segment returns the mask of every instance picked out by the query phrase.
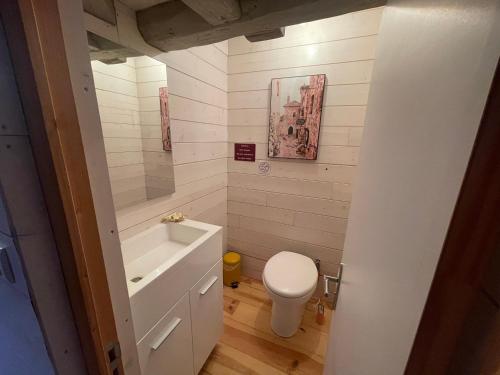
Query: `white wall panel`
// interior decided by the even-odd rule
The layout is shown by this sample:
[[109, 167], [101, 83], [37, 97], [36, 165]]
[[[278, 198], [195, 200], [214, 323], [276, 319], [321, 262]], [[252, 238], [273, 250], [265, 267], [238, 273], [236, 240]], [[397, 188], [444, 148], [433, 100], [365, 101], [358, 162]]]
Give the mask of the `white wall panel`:
[[[341, 258], [348, 218], [356, 167], [358, 163], [378, 30], [383, 7], [318, 21], [287, 27], [285, 37], [251, 44], [244, 37], [229, 40], [228, 113], [228, 246], [243, 253], [243, 272], [259, 278], [266, 260], [279, 251], [287, 250], [299, 252], [322, 261], [322, 272], [335, 273]], [[272, 78], [317, 74], [327, 74], [317, 161], [268, 159], [267, 152], [270, 83]], [[256, 163], [234, 161], [234, 144], [240, 142], [256, 143]], [[270, 170], [264, 175], [259, 171], [258, 162], [270, 162]]]

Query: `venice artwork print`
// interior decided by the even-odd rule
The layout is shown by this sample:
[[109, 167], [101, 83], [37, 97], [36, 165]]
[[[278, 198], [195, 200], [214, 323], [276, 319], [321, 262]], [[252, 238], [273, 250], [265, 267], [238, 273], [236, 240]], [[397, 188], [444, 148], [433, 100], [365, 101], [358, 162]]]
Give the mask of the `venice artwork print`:
[[291, 77], [272, 79], [271, 84], [270, 115], [269, 124], [268, 155], [273, 158], [281, 158], [313, 160], [317, 159], [320, 126], [325, 83], [326, 77], [323, 73], [309, 76]]
[[168, 101], [168, 87], [159, 87], [160, 106], [161, 124], [161, 128], [163, 148], [164, 151], [171, 151], [172, 149], [171, 135], [170, 126], [169, 112]]

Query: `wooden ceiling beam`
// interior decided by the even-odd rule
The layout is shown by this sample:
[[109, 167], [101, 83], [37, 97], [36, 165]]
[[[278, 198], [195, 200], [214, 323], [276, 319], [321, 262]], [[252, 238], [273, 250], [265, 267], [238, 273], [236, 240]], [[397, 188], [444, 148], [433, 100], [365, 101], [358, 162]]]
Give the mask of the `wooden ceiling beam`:
[[83, 5], [85, 12], [86, 12], [100, 19], [113, 25], [116, 25], [116, 13], [114, 5], [114, 0], [83, 0]]
[[241, 12], [238, 0], [182, 0], [183, 2], [198, 14], [211, 25], [220, 25], [237, 20], [241, 17]]
[[[238, 36], [269, 32], [281, 27], [325, 18], [385, 5], [386, 0], [272, 0], [240, 0], [241, 18], [219, 25], [212, 25], [195, 11], [180, 0], [171, 0], [136, 12], [138, 29], [147, 43], [163, 51], [177, 50], [214, 43]], [[206, 1], [197, 1], [201, 3]]]
[[285, 34], [285, 27], [281, 27], [273, 30], [267, 30], [258, 32], [251, 34], [245, 35], [246, 39], [251, 42], [256, 42], [273, 39], [279, 38], [284, 36]]

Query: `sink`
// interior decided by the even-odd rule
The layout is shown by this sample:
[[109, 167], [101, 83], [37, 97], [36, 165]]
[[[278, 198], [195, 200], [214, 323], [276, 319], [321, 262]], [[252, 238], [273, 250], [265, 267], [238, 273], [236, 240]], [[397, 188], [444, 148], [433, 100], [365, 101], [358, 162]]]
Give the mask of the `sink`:
[[122, 250], [124, 261], [129, 295], [132, 295], [150, 282], [157, 276], [167, 270], [174, 264], [181, 259], [197, 246], [197, 241], [201, 243], [204, 239], [204, 235], [210, 235], [210, 228], [204, 227], [203, 223], [199, 223], [191, 220], [187, 220], [180, 223], [164, 223], [158, 224], [139, 234], [122, 242]]
[[138, 343], [183, 296], [221, 260], [222, 254], [222, 227], [191, 220], [185, 220], [179, 223], [163, 223], [157, 224], [130, 238], [122, 241], [121, 245], [135, 334]]

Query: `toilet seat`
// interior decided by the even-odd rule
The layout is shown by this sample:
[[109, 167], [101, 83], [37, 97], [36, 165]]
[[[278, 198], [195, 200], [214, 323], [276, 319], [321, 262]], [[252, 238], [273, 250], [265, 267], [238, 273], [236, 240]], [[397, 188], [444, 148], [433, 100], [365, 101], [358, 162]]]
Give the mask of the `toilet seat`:
[[268, 260], [263, 271], [263, 280], [266, 287], [273, 293], [281, 297], [288, 298], [301, 298], [311, 293], [316, 288], [318, 275], [317, 269], [314, 263], [310, 258], [300, 254], [284, 251], [275, 255]]

